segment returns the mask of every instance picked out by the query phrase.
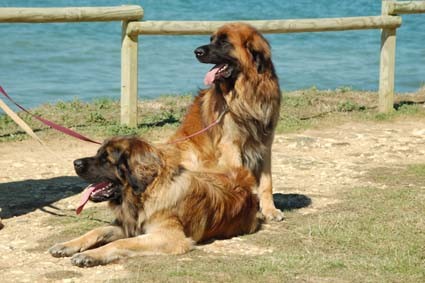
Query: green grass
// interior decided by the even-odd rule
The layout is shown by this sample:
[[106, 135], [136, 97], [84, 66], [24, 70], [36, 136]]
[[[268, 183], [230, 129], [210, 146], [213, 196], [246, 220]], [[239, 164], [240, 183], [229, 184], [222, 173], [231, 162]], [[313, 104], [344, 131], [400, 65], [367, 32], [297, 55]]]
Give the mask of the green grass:
[[[366, 187], [355, 186], [338, 194], [339, 202], [315, 214], [302, 214], [295, 210], [286, 212], [286, 220], [281, 223], [274, 223], [257, 233], [240, 237], [240, 243], [270, 251], [260, 255], [248, 255], [242, 246], [240, 253], [210, 253], [197, 249], [187, 254], [178, 256], [150, 256], [127, 259], [123, 263], [132, 276], [123, 282], [206, 282], [419, 282], [425, 282], [425, 256], [424, 252], [425, 228], [424, 216], [425, 212], [425, 164], [413, 164], [406, 167], [377, 168], [370, 171], [364, 178], [372, 183]], [[42, 248], [46, 248], [58, 241], [67, 240], [81, 234], [94, 227], [100, 226], [111, 218], [105, 207], [86, 209], [81, 217], [51, 217], [47, 224], [61, 227], [62, 231], [42, 241]]]
[[29, 250], [32, 251], [45, 251], [56, 243], [63, 242], [82, 235], [87, 232], [97, 227], [103, 226], [112, 222], [114, 218], [112, 212], [107, 207], [106, 202], [105, 205], [98, 208], [86, 208], [80, 215], [76, 215], [74, 211], [68, 211], [62, 214], [48, 218], [45, 224], [59, 228], [60, 233], [53, 234], [42, 240], [36, 248]]
[[[31, 110], [31, 112], [81, 133], [96, 138], [103, 138], [118, 135], [131, 135], [133, 134], [150, 136], [161, 138], [165, 132], [170, 131], [170, 132], [178, 126], [179, 122], [192, 98], [190, 95], [175, 97], [161, 97], [156, 100], [148, 100], [141, 102], [138, 106], [139, 118], [140, 122], [137, 128], [132, 128], [120, 125], [120, 102], [105, 98], [101, 98], [89, 103], [75, 99], [70, 102], [59, 102], [55, 104], [46, 104]], [[6, 115], [0, 115], [0, 142], [5, 141], [20, 140], [28, 138], [26, 134]], [[63, 134], [52, 130], [42, 124], [37, 120], [25, 113], [19, 112], [19, 116], [27, 122], [35, 132], [41, 136], [59, 136]]]
[[[425, 99], [425, 89], [421, 89], [415, 94], [404, 94], [396, 97], [396, 110], [388, 114], [377, 113], [378, 94], [373, 92], [354, 91], [347, 87], [342, 87], [335, 90], [320, 90], [313, 87], [309, 89], [283, 93], [283, 101], [280, 113], [280, 121], [277, 128], [277, 133], [284, 133], [300, 131], [311, 128], [329, 127], [351, 121], [372, 121], [376, 122], [387, 121], [409, 117], [420, 118], [425, 118], [425, 109], [422, 104]], [[154, 100], [144, 100], [139, 102], [138, 109], [139, 123], [137, 128], [131, 128], [120, 125], [120, 102], [105, 98], [100, 98], [88, 103], [75, 99], [69, 102], [59, 102], [55, 104], [46, 104], [31, 110], [33, 113], [75, 130], [91, 137], [100, 139], [117, 135], [137, 135], [149, 137], [149, 139], [162, 139], [170, 135], [178, 126], [192, 100], [192, 95], [164, 96]], [[7, 115], [0, 115], [0, 141], [22, 140], [28, 137]], [[50, 129], [23, 112], [18, 114], [41, 136], [64, 136]]]

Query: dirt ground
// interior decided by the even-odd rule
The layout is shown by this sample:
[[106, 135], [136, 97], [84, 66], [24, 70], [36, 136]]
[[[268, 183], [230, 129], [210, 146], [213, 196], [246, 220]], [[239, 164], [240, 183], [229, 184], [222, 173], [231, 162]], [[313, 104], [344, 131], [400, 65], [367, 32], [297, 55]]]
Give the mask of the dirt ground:
[[[124, 278], [127, 270], [121, 263], [87, 269], [72, 266], [68, 258], [53, 258], [44, 250], [36, 249], [40, 242], [60, 228], [47, 225], [45, 220], [55, 214], [70, 213], [75, 209], [84, 183], [76, 177], [71, 163], [74, 159], [94, 154], [98, 146], [78, 141], [64, 139], [47, 141], [50, 151], [32, 140], [4, 143], [0, 143], [0, 213], [4, 226], [0, 231], [0, 266], [2, 282], [47, 282], [57, 280], [56, 274], [61, 274], [62, 282], [92, 282]], [[361, 177], [371, 168], [401, 166], [414, 163], [425, 163], [425, 121], [404, 120], [390, 123], [353, 123], [322, 130], [310, 130], [297, 134], [280, 135], [276, 137], [273, 149], [273, 163], [275, 200], [278, 207], [283, 207], [291, 201], [291, 197], [311, 200], [311, 204], [297, 210], [299, 214], [318, 213], [329, 205], [338, 202], [336, 195], [338, 191], [356, 186], [369, 185]], [[201, 247], [204, 251], [218, 253], [266, 253], [271, 251], [254, 246], [245, 246], [236, 239], [215, 242]], [[280, 224], [267, 224], [263, 229], [268, 230], [280, 229]]]

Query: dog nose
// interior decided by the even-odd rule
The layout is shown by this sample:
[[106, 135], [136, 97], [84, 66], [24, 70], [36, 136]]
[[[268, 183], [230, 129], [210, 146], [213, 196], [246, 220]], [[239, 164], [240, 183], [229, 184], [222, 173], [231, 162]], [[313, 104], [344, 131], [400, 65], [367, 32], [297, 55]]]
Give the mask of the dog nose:
[[77, 172], [81, 172], [83, 171], [85, 166], [85, 162], [81, 159], [78, 159], [73, 162], [74, 166], [74, 168], [76, 171]]
[[195, 48], [194, 54], [195, 52], [196, 57], [199, 57], [197, 58], [205, 56], [205, 52], [206, 53], [204, 49], [200, 47], [196, 49]]

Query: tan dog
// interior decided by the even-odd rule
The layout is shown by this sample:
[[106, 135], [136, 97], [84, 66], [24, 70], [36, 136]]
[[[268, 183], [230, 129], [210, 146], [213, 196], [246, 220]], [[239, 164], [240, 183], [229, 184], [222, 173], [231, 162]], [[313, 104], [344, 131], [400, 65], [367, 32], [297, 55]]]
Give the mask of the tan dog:
[[275, 207], [272, 194], [271, 159], [271, 148], [274, 137], [274, 133], [279, 117], [281, 94], [278, 81], [271, 58], [271, 54], [269, 44], [259, 32], [251, 26], [239, 23], [225, 25], [212, 35], [210, 44], [199, 47], [195, 51], [198, 60], [203, 63], [216, 64], [205, 77], [205, 83], [211, 86], [207, 89], [201, 91], [190, 107], [180, 127], [170, 141], [174, 141], [190, 135], [206, 127], [222, 116], [220, 124], [212, 128], [208, 132], [191, 138], [184, 142], [176, 143], [176, 147], [182, 151], [182, 164], [192, 170], [201, 170], [201, 168], [230, 168], [243, 167], [248, 169], [255, 177], [259, 195], [261, 211], [269, 220], [279, 221], [283, 219], [283, 213]]
[[158, 254], [181, 254], [190, 250], [194, 242], [202, 242], [215, 238], [227, 238], [256, 231], [259, 227], [258, 210], [258, 198], [250, 190], [256, 181], [246, 169], [236, 169], [223, 173], [205, 173], [189, 171], [180, 164], [179, 152], [172, 147], [156, 148], [137, 138], [124, 137], [111, 139], [103, 144], [95, 156], [74, 161], [75, 170], [79, 176], [95, 184], [88, 188], [84, 194], [82, 206], [89, 198], [94, 202], [108, 201], [117, 218], [113, 225], [95, 229], [76, 239], [53, 246], [49, 251], [55, 257], [72, 256], [71, 260], [74, 265], [84, 267], [105, 264], [123, 257]]

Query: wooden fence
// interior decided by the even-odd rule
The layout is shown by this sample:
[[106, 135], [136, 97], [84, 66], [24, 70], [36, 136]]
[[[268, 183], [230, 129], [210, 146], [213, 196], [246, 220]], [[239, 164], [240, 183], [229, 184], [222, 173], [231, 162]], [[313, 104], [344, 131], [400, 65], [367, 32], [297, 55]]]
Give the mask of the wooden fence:
[[[109, 21], [122, 21], [121, 83], [121, 123], [130, 126], [137, 126], [138, 74], [138, 35], [196, 35], [209, 34], [228, 21], [141, 21], [143, 14], [143, 9], [138, 6], [122, 6], [118, 7], [32, 8], [0, 8], [0, 22], [16, 23], [20, 22], [33, 23], [64, 22]], [[241, 21], [251, 24], [263, 33], [288, 33], [378, 29], [382, 29], [381, 36], [379, 94], [379, 112], [392, 112], [394, 99], [394, 78], [395, 60], [396, 30], [401, 24], [402, 20], [398, 14], [425, 13], [425, 1], [416, 1], [400, 2], [388, 0], [382, 0], [382, 12], [380, 16], [335, 18], [302, 19], [286, 20], [275, 20]]]
[[0, 8], [0, 23], [41, 23], [64, 22], [77, 22], [110, 21], [123, 21], [140, 20], [143, 16], [143, 10], [140, 6], [130, 5], [131, 6], [109, 7], [77, 7], [55, 8]]

